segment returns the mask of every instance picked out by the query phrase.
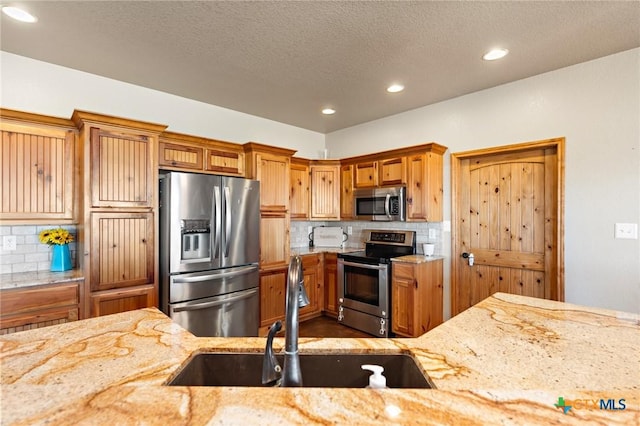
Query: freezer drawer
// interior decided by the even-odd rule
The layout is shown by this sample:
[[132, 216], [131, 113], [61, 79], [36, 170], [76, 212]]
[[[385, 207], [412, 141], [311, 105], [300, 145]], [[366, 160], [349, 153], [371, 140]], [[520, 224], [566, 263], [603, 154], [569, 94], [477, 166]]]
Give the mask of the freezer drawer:
[[258, 336], [259, 320], [259, 300], [258, 287], [227, 294], [179, 303], [169, 305], [169, 315], [172, 320], [196, 336], [201, 337], [243, 337]]
[[256, 264], [244, 266], [192, 273], [173, 275], [169, 277], [169, 293], [167, 299], [168, 303], [175, 303], [182, 302], [230, 293], [259, 286], [259, 270]]

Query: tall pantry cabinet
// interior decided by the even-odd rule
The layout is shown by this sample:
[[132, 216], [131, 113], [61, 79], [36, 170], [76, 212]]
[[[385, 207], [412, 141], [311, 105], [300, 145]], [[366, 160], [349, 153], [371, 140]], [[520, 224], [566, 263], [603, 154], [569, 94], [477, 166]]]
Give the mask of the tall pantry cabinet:
[[93, 317], [156, 305], [158, 280], [157, 273], [157, 244], [158, 214], [157, 209], [158, 185], [157, 158], [158, 138], [165, 126], [80, 111], [75, 111], [72, 119], [80, 131], [80, 173], [82, 185], [83, 203], [78, 232], [78, 257], [88, 286], [85, 310]]
[[[260, 234], [259, 238], [260, 250], [260, 328], [268, 327], [276, 320], [285, 318], [285, 295], [287, 272], [290, 254], [290, 196], [290, 170], [291, 158], [295, 151], [287, 149], [272, 147], [253, 142], [244, 144], [247, 164], [247, 178], [260, 180]], [[256, 237], [255, 244], [259, 243]]]

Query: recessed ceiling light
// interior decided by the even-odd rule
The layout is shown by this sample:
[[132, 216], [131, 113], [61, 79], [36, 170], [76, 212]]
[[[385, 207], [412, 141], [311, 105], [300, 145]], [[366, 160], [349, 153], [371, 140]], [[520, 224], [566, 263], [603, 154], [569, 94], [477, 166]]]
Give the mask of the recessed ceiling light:
[[326, 108], [322, 110], [322, 114], [327, 115], [331, 115], [335, 113], [336, 112], [335, 109], [331, 108]]
[[393, 84], [387, 88], [387, 92], [391, 93], [395, 93], [400, 92], [404, 90], [404, 86], [400, 84]]
[[22, 22], [31, 23], [37, 22], [37, 18], [26, 11], [22, 9], [15, 7], [8, 6], [6, 7], [2, 7], [2, 12], [8, 16], [14, 19]]
[[503, 58], [505, 56], [509, 53], [508, 49], [501, 48], [497, 48], [491, 50], [483, 55], [483, 59], [489, 61], [491, 61]]

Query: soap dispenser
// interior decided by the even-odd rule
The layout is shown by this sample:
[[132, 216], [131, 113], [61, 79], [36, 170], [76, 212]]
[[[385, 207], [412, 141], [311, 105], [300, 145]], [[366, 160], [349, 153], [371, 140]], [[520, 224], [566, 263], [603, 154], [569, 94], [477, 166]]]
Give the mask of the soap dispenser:
[[371, 371], [372, 373], [369, 378], [369, 386], [366, 388], [378, 389], [382, 389], [386, 388], [386, 378], [382, 374], [384, 370], [383, 366], [365, 364], [361, 366], [362, 369]]

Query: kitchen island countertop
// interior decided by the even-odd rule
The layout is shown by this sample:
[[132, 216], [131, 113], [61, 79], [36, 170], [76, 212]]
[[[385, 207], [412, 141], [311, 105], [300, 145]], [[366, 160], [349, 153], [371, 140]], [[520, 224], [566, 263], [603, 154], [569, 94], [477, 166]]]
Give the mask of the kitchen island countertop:
[[[497, 293], [416, 339], [350, 339], [300, 338], [300, 352], [405, 352], [413, 355], [436, 386], [438, 390], [293, 388], [241, 388], [173, 387], [163, 386], [195, 351], [240, 351], [263, 352], [265, 338], [196, 338], [169, 320], [165, 315], [153, 308], [122, 313], [2, 336], [0, 342], [1, 424], [210, 424], [215, 423], [238, 424], [377, 424], [399, 423], [448, 424], [584, 424], [589, 421], [602, 424], [639, 424], [640, 411], [640, 315]], [[585, 401], [607, 401], [603, 410]], [[284, 338], [273, 341], [277, 352], [283, 348]], [[561, 401], [574, 402], [565, 415]]]

